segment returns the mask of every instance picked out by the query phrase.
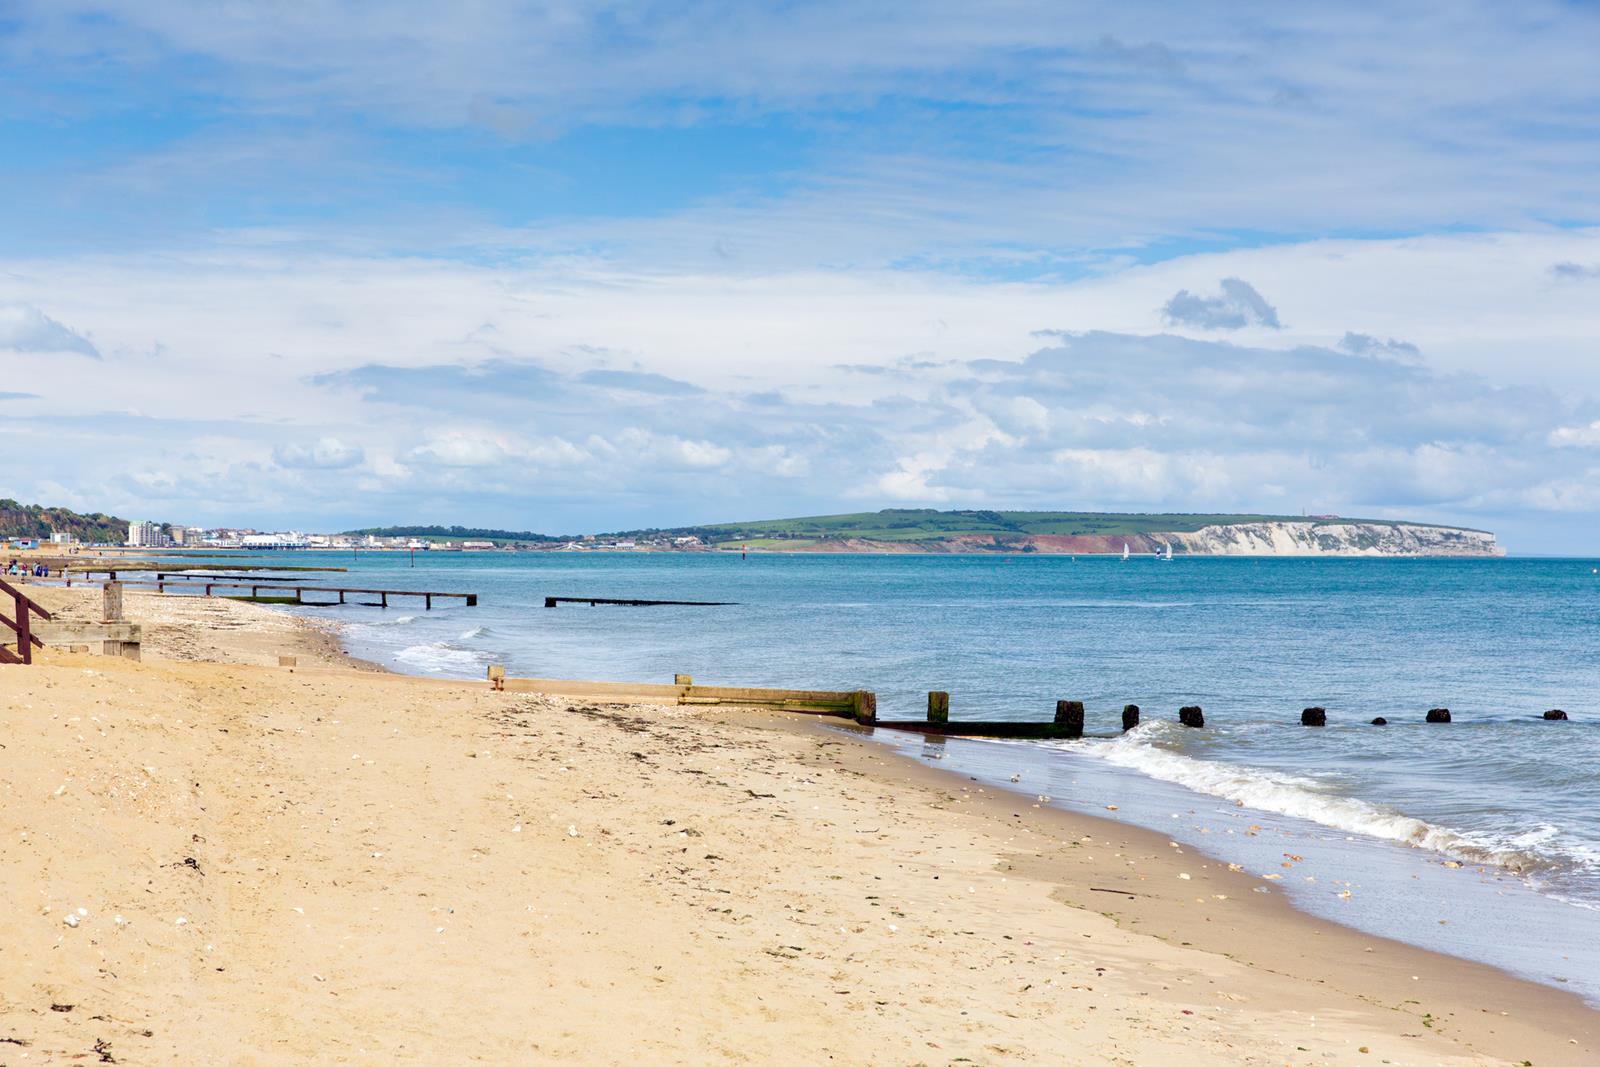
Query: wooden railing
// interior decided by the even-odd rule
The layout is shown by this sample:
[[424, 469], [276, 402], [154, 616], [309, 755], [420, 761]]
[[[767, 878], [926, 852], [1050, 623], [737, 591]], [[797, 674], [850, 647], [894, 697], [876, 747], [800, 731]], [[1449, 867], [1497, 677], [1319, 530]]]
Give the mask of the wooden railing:
[[31, 616], [36, 615], [45, 620], [53, 618], [50, 613], [30, 599], [14, 586], [0, 578], [0, 604], [4, 604], [4, 597], [9, 596], [13, 602], [14, 617], [8, 617], [0, 607], [0, 622], [12, 631], [16, 638], [17, 652], [12, 652], [6, 645], [0, 644], [0, 663], [32, 664], [32, 648], [43, 647], [43, 643], [32, 634]]

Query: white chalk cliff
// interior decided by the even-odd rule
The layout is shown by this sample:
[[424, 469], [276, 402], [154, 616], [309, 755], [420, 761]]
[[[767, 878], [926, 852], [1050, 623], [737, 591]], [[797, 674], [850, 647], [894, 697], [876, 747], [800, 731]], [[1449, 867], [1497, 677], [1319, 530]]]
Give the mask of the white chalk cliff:
[[1500, 556], [1505, 554], [1491, 532], [1423, 525], [1346, 522], [1318, 522], [1274, 521], [1208, 526], [1191, 533], [1171, 533], [1155, 535], [1158, 539], [1172, 542], [1176, 552], [1200, 555], [1323, 555], [1360, 556]]

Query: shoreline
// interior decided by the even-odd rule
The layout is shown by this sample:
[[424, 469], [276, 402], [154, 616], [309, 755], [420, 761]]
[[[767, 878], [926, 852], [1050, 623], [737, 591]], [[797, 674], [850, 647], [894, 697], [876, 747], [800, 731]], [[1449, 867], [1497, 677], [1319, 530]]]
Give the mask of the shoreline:
[[[202, 898], [183, 905], [232, 930], [205, 943], [221, 957], [245, 942], [266, 955], [242, 966], [236, 956], [220, 965], [291, 989], [264, 1002], [256, 987], [190, 968], [184, 981], [240, 998], [242, 1013], [306, 1011], [276, 1046], [251, 1025], [252, 1048], [323, 1059], [335, 1016], [325, 983], [389, 1025], [420, 1003], [381, 978], [386, 944], [427, 953], [382, 917], [411, 899], [390, 882], [451, 902], [452, 914], [499, 914], [504, 889], [539, 882], [547, 896], [575, 893], [567, 918], [600, 925], [577, 940], [542, 927], [569, 955], [547, 954], [496, 920], [492, 937], [419, 982], [452, 1003], [470, 990], [487, 999], [467, 1013], [500, 1036], [534, 1030], [577, 1062], [616, 1062], [632, 1049], [573, 1015], [540, 1021], [482, 985], [471, 970], [559, 989], [567, 1012], [643, 1012], [668, 1033], [659, 1058], [678, 1063], [736, 1059], [734, 1052], [766, 1047], [771, 1058], [828, 1051], [846, 1060], [893, 1050], [903, 1061], [1162, 1062], [1178, 1051], [1197, 1062], [1589, 1063], [1600, 1046], [1600, 1016], [1572, 994], [1317, 919], [1259, 882], [1157, 833], [972, 782], [874, 741], [847, 724], [774, 712], [594, 705], [491, 692], [480, 682], [357, 674], [325, 627], [287, 612], [245, 604], [224, 609], [243, 630], [206, 630], [209, 651], [238, 665], [151, 656], [151, 663], [50, 654], [42, 668], [8, 668], [6, 821], [44, 822], [54, 852], [42, 861], [1, 826], [12, 866], [8, 897], [35, 900], [31, 873], [58, 901], [0, 965], [0, 1005], [63, 1041], [86, 1017], [44, 1011], [37, 1004], [41, 974], [55, 996], [108, 997], [129, 980], [94, 979], [91, 966], [79, 980], [57, 951], [90, 929], [106, 931], [97, 901], [84, 929], [67, 930], [55, 917], [76, 896], [105, 891], [105, 857], [176, 829], [92, 792], [96, 805], [50, 816], [64, 760], [71, 804], [103, 762], [73, 763], [76, 747], [55, 722], [74, 719], [62, 696], [87, 669], [115, 684], [82, 708], [77, 720], [100, 718], [101, 737], [154, 732], [156, 777], [191, 800], [158, 808], [212, 823], [199, 847], [207, 878], [184, 884]], [[152, 1000], [143, 982], [109, 1007], [169, 1036], [182, 1004]], [[300, 918], [287, 904], [238, 916], [240, 899], [276, 892], [280, 882], [307, 887], [297, 907], [321, 912], [316, 938], [292, 932]], [[141, 971], [132, 959], [112, 967], [120, 974], [148, 973], [173, 957], [164, 937], [146, 937]], [[438, 1021], [473, 1057], [514, 1059], [510, 1044], [488, 1052], [482, 1037]], [[167, 886], [164, 851], [130, 869]], [[281, 649], [311, 657], [295, 670], [258, 666]], [[630, 967], [627, 955], [659, 956], [668, 981]], [[371, 945], [353, 964], [324, 929]], [[120, 1063], [165, 1062], [114, 1041]], [[289, 932], [299, 962], [280, 960], [271, 940]], [[203, 651], [169, 632], [150, 650]], [[609, 829], [597, 832], [573, 813], [599, 806]], [[859, 1035], [840, 1036], [825, 1013], [844, 1011]], [[542, 860], [496, 858], [539, 840]], [[335, 922], [311, 886], [344, 901]], [[582, 845], [584, 863], [568, 870], [561, 851]], [[130, 615], [162, 607], [130, 593]], [[543, 881], [554, 863], [577, 888]], [[258, 630], [269, 613], [296, 625]], [[49, 721], [22, 714], [51, 700]], [[506, 837], [517, 807], [519, 829], [539, 837]], [[625, 935], [648, 919], [651, 940]], [[773, 1009], [757, 1009], [763, 993], [779, 993]]]

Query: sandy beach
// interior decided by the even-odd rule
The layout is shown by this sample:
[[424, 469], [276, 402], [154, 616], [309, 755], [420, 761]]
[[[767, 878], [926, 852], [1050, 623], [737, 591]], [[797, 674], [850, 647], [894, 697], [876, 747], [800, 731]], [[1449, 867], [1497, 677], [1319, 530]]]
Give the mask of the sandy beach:
[[[1359, 934], [1294, 912], [1263, 880], [1141, 830], [1057, 810], [1035, 796], [994, 790], [894, 754], [845, 723], [761, 711], [606, 705], [377, 673], [343, 655], [334, 636], [260, 605], [128, 594], [128, 616], [145, 625], [144, 663], [48, 651], [35, 666], [0, 668], [0, 1063], [489, 1063], [1590, 1064], [1600, 1059], [1600, 1016], [1572, 996], [1471, 964]], [[51, 610], [88, 612], [89, 592], [39, 590]]]

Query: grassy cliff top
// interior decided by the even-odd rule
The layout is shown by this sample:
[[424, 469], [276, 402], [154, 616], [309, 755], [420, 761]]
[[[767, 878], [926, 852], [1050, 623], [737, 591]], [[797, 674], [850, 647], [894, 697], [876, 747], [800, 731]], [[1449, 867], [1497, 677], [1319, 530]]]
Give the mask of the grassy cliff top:
[[861, 539], [879, 541], [931, 540], [963, 535], [1011, 535], [1116, 536], [1152, 533], [1194, 532], [1206, 526], [1266, 522], [1312, 522], [1317, 524], [1436, 525], [1387, 520], [1247, 514], [1131, 513], [905, 509], [890, 509], [874, 512], [715, 524], [662, 531], [635, 531], [698, 535], [713, 542], [734, 539]]

